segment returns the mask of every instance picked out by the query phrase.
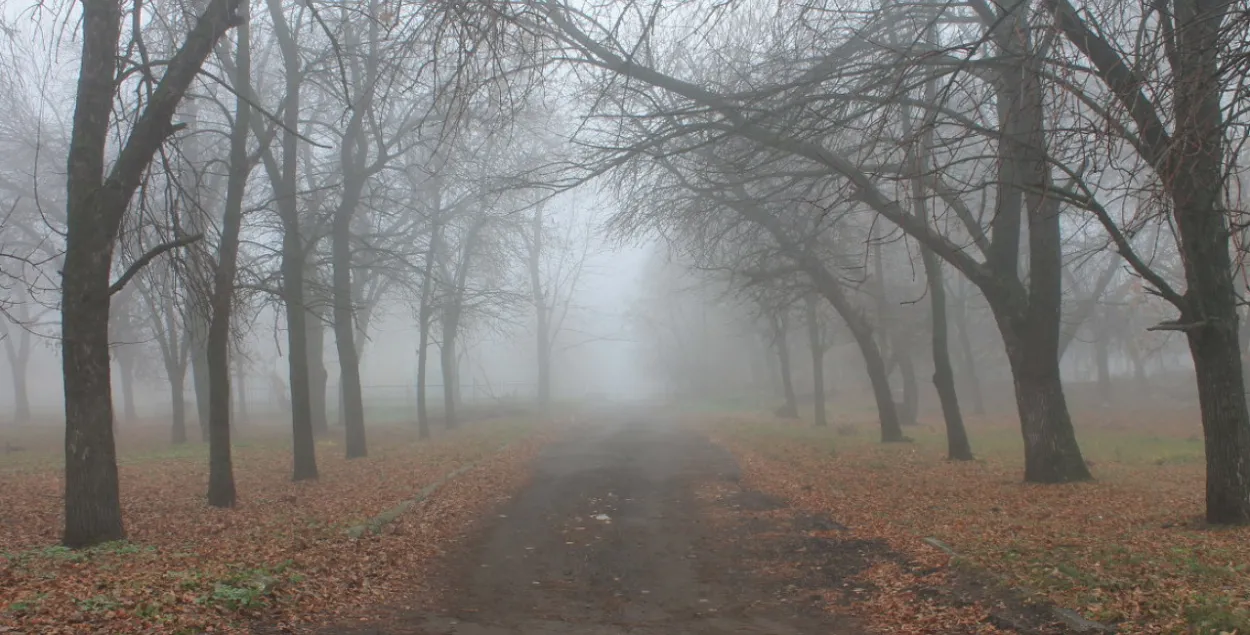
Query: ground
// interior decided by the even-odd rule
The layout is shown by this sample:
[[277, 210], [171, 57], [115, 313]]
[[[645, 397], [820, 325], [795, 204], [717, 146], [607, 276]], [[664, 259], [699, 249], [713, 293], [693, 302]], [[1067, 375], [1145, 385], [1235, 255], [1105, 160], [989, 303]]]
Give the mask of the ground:
[[239, 632], [344, 635], [542, 635], [966, 633], [1066, 634], [1116, 629], [1121, 633], [1245, 633], [1250, 625], [1250, 531], [1201, 525], [1201, 443], [1168, 412], [1111, 415], [1077, 428], [1097, 481], [1059, 486], [1031, 486], [1019, 482], [1019, 437], [1007, 418], [971, 418], [970, 429], [978, 461], [957, 464], [943, 460], [941, 423], [928, 420], [908, 431], [915, 443], [876, 444], [872, 420], [842, 413], [828, 429], [754, 414], [691, 414], [618, 408], [545, 422], [482, 421], [424, 443], [401, 431], [379, 430], [369, 459], [344, 461], [330, 439], [320, 446], [324, 477], [316, 483], [289, 483], [289, 454], [262, 439], [242, 443], [239, 454], [241, 508], [229, 512], [209, 510], [202, 505], [203, 456], [194, 449], [123, 454], [123, 495], [130, 540], [79, 553], [55, 548], [60, 486], [55, 467], [15, 456], [0, 465], [7, 486], [0, 493], [0, 632]]
[[[853, 624], [815, 606], [810, 600], [797, 601], [750, 565], [758, 555], [736, 529], [707, 522], [714, 508], [732, 510], [753, 499], [736, 488], [740, 477], [734, 458], [699, 434], [654, 416], [639, 415], [579, 429], [541, 455], [531, 484], [498, 514], [466, 550], [460, 567], [449, 576], [451, 588], [433, 614], [402, 616], [389, 624], [338, 632], [440, 635], [657, 635], [671, 633], [788, 635], [859, 632]], [[706, 494], [719, 489], [724, 494], [709, 498]]]

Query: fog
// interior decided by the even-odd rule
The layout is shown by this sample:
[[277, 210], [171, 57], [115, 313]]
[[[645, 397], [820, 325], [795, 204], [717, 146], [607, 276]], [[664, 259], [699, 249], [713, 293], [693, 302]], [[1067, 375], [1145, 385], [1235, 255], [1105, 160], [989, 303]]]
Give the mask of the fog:
[[1151, 7], [1069, 2], [711, 2], [188, 0], [41, 2], [4, 0], [0, 36], [0, 301], [5, 364], [0, 364], [0, 436], [64, 435], [64, 544], [79, 548], [124, 537], [117, 439], [145, 439], [206, 453], [208, 506], [236, 507], [235, 445], [258, 429], [289, 442], [291, 481], [314, 481], [328, 438], [344, 461], [369, 458], [371, 433], [408, 435], [420, 441], [504, 417], [573, 422], [584, 409], [647, 404], [671, 415], [716, 412], [820, 429], [857, 425], [887, 446], [915, 442], [910, 430], [936, 431], [946, 460], [973, 461], [979, 424], [1009, 422], [1024, 482], [1059, 486], [1095, 477], [1078, 432], [1081, 421], [1148, 409], [1175, 411], [1202, 443], [1207, 521], [1250, 525], [1250, 410], [1247, 406], [1247, 204], [1246, 12], [1174, 0], [1212, 18], [1187, 21]]

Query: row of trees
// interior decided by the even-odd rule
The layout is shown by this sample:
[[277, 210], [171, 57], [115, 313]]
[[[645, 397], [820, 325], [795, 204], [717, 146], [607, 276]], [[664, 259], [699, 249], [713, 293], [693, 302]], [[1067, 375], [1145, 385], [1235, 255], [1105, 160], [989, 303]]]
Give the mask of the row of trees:
[[[1250, 523], [1250, 430], [1241, 363], [1241, 150], [1247, 7], [1213, 0], [1073, 5], [1067, 0], [839, 3], [605, 3], [591, 6], [547, 0], [477, 3], [299, 3], [210, 0], [190, 4], [81, 2], [81, 54], [63, 202], [30, 196], [36, 210], [65, 209], [63, 250], [34, 235], [22, 245], [21, 280], [50, 280], [37, 252], [56, 262], [66, 394], [66, 544], [84, 545], [121, 536], [110, 396], [109, 322], [112, 300], [162, 256], [177, 256], [190, 311], [181, 326], [205, 346], [189, 351], [195, 385], [206, 386], [212, 504], [231, 505], [228, 345], [241, 289], [280, 303], [286, 321], [296, 478], [315, 477], [313, 402], [322, 397], [308, 325], [319, 319], [334, 325], [350, 454], [366, 451], [358, 368], [371, 288], [395, 272], [417, 272], [418, 356], [424, 369], [434, 321], [440, 323], [443, 372], [455, 374], [455, 342], [478, 300], [504, 285], [470, 283], [502, 278], [503, 237], [529, 234], [524, 248], [542, 253], [544, 216], [533, 213], [537, 183], [558, 189], [603, 176], [611, 180], [623, 208], [614, 225], [623, 234], [658, 231], [683, 245], [701, 267], [730, 270], [762, 307], [796, 303], [837, 313], [862, 356], [881, 420], [883, 441], [898, 440], [915, 406], [895, 403], [889, 381], [891, 363], [908, 373], [898, 350], [911, 347], [883, 280], [903, 259], [884, 256], [885, 244], [908, 244], [925, 275], [913, 290], [929, 304], [935, 379], [955, 458], [968, 454], [946, 334], [948, 276], [976, 288], [994, 318], [1013, 379], [1029, 482], [1063, 482], [1090, 478], [1075, 437], [1059, 369], [1066, 340], [1064, 288], [1091, 299], [1067, 303], [1069, 314], [1090, 314], [1119, 270], [1128, 271], [1176, 316], [1149, 327], [1184, 334], [1192, 354], [1206, 443], [1209, 521]], [[553, 101], [536, 110], [580, 117], [571, 152], [544, 137], [519, 145], [512, 134], [539, 117], [529, 105], [538, 87]], [[1065, 246], [1117, 254], [1088, 287], [1065, 281]], [[560, 323], [557, 295], [530, 277], [542, 334]], [[225, 139], [230, 151], [216, 153], [210, 139]], [[26, 183], [56, 182], [50, 170]]]
[[1050, 483], [1091, 478], [1074, 433], [1059, 368], [1064, 336], [1064, 247], [1080, 241], [1118, 257], [1114, 264], [1140, 279], [1143, 290], [1175, 311], [1150, 329], [1182, 333], [1189, 343], [1201, 409], [1207, 459], [1207, 519], [1217, 523], [1250, 523], [1250, 423], [1243, 384], [1240, 334], [1241, 198], [1247, 10], [1241, 3], [1207, 0], [1073, 5], [1067, 0], [889, 2], [848, 5], [815, 1], [793, 3], [630, 3], [588, 11], [566, 3], [540, 3], [541, 29], [583, 68], [598, 91], [582, 140], [589, 165], [611, 164], [625, 209], [617, 223], [623, 231], [657, 230], [675, 237], [707, 266], [731, 267], [739, 277], [818, 294], [838, 313], [861, 352], [876, 398], [884, 440], [899, 440], [900, 410], [891, 397], [880, 330], [889, 330], [888, 302], [875, 307], [856, 300], [878, 242], [894, 235], [918, 251], [932, 322], [935, 381], [950, 432], [952, 457], [965, 455], [944, 323], [948, 321], [944, 279], [953, 271], [977, 289], [992, 313], [1009, 362], [1025, 446], [1025, 480]]
[[[31, 87], [6, 76], [15, 104], [6, 138], [22, 151], [6, 164], [0, 190], [11, 209], [1, 229], [13, 265], [2, 268], [8, 288], [15, 381], [24, 376], [31, 338], [42, 333], [29, 312], [59, 300], [66, 411], [66, 545], [82, 546], [123, 537], [115, 451], [111, 367], [115, 361], [128, 388], [141, 342], [157, 350], [171, 388], [173, 442], [187, 440], [184, 385], [189, 370], [201, 436], [210, 445], [208, 504], [228, 508], [236, 499], [231, 457], [232, 369], [241, 366], [240, 344], [262, 307], [273, 306], [284, 319], [295, 480], [317, 477], [314, 437], [326, 431], [325, 331], [332, 330], [337, 357], [342, 422], [348, 459], [367, 455], [360, 366], [371, 326], [387, 307], [409, 306], [418, 325], [418, 426], [421, 437], [430, 434], [426, 368], [438, 362], [444, 379], [443, 423], [456, 426], [461, 340], [470, 329], [500, 329], [533, 319], [542, 406], [550, 403], [553, 355], [592, 246], [588, 235], [539, 185], [559, 111], [546, 111], [534, 93], [533, 45], [524, 31], [510, 30], [490, 8], [448, 4], [246, 2], [239, 0], [126, 3], [88, 0], [56, 16], [33, 4], [27, 15], [42, 25], [81, 19], [79, 70], [72, 129], [59, 129], [51, 110], [57, 82]], [[36, 60], [52, 55], [56, 42], [14, 32], [11, 43]]]

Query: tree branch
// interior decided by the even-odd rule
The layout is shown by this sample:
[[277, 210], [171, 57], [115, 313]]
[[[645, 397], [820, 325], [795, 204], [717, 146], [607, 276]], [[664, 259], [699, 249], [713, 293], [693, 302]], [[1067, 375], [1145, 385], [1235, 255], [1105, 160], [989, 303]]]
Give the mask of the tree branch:
[[129, 281], [153, 260], [168, 251], [192, 244], [202, 239], [204, 235], [201, 233], [184, 237], [160, 244], [148, 251], [130, 265], [118, 280], [109, 287], [109, 296], [113, 295], [121, 291]]

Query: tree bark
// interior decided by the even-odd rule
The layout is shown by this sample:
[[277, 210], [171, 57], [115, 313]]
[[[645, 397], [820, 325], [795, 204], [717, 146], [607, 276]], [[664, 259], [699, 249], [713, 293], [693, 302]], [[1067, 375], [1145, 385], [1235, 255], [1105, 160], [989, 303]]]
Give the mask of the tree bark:
[[814, 294], [809, 293], [805, 297], [805, 305], [809, 347], [812, 360], [812, 374], [814, 414], [814, 426], [819, 427], [826, 427], [828, 423], [826, 409], [826, 400], [824, 380], [824, 362], [825, 344], [821, 335], [821, 326], [817, 304], [818, 300]]
[[417, 380], [416, 391], [418, 435], [421, 440], [430, 437], [427, 396], [427, 381], [430, 331], [433, 319], [433, 268], [441, 242], [439, 238], [441, 230], [439, 219], [435, 218], [428, 249], [426, 255], [422, 283], [420, 305], [418, 311], [419, 338], [417, 352]]
[[197, 417], [197, 422], [200, 432], [201, 441], [206, 442], [210, 440], [210, 423], [211, 417], [210, 406], [211, 400], [209, 382], [209, 373], [207, 357], [207, 333], [199, 330], [195, 325], [199, 318], [194, 317], [194, 309], [188, 309], [187, 313], [192, 314], [188, 319], [187, 327], [189, 331], [191, 351], [190, 356], [190, 363]]
[[161, 144], [173, 130], [171, 122], [175, 109], [217, 40], [229, 29], [238, 0], [212, 0], [174, 56], [140, 116], [136, 119], [105, 180], [104, 175], [105, 155], [114, 101], [116, 61], [122, 15], [120, 5], [112, 0], [84, 0], [82, 18], [82, 55], [68, 161], [66, 251], [62, 272], [62, 352], [66, 417], [65, 529], [62, 542], [73, 548], [123, 538], [113, 425], [109, 356], [110, 271], [114, 246], [121, 222], [144, 173]]

